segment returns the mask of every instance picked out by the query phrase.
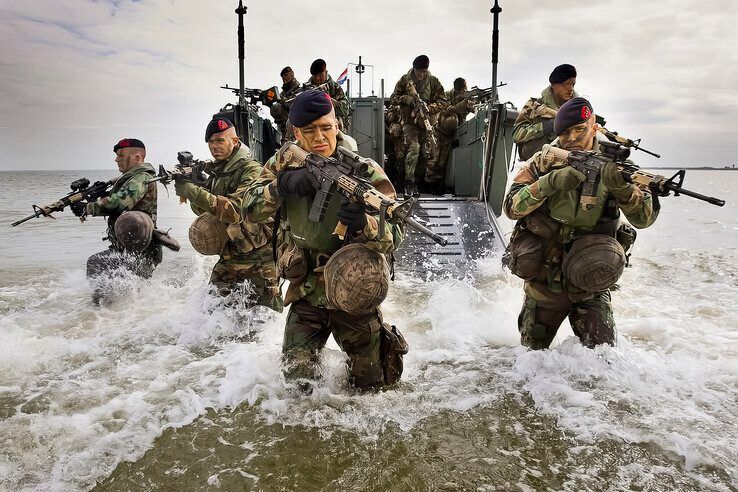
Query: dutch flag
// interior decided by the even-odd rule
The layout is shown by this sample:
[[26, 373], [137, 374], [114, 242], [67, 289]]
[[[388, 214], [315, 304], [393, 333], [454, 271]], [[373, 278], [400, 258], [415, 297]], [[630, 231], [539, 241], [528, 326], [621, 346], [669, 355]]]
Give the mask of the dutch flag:
[[341, 85], [347, 80], [348, 76], [348, 67], [342, 72], [336, 81], [339, 85]]

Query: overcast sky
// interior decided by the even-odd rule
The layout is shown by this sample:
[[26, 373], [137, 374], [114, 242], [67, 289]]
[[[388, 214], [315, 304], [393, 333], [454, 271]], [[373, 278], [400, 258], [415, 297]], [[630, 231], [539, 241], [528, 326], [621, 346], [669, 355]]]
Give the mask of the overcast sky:
[[[0, 169], [114, 169], [112, 146], [121, 137], [136, 137], [146, 142], [150, 163], [174, 164], [177, 150], [190, 150], [199, 158], [209, 157], [203, 131], [212, 114], [236, 97], [218, 86], [238, 83], [235, 0], [0, 0]], [[596, 112], [605, 116], [610, 128], [632, 138], [642, 137], [644, 146], [664, 155], [659, 162], [644, 154], [637, 156], [642, 165], [738, 165], [734, 145], [738, 131], [738, 0], [687, 1], [501, 0], [499, 80], [508, 84], [500, 90], [501, 98], [520, 107], [528, 98], [540, 94], [554, 65], [571, 62], [579, 72], [576, 89], [591, 100]], [[315, 58], [324, 57], [334, 78], [361, 54], [364, 64], [374, 65], [375, 91], [383, 77], [389, 93], [418, 53], [430, 56], [430, 68], [448, 90], [456, 76], [464, 76], [471, 85], [491, 85], [491, 2], [456, 0], [246, 1], [246, 84], [250, 87], [281, 85], [278, 73], [285, 64], [293, 67], [300, 82], [309, 78], [309, 65]], [[368, 76], [364, 76], [364, 88], [372, 87]]]

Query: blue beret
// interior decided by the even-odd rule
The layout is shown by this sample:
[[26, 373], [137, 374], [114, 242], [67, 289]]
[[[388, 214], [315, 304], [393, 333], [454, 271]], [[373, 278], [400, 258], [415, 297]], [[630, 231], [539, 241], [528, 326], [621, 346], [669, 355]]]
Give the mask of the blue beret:
[[593, 109], [589, 101], [581, 97], [577, 97], [569, 100], [560, 107], [554, 121], [554, 132], [558, 135], [562, 134], [567, 128], [581, 123], [588, 120], [593, 114]]
[[300, 93], [294, 100], [289, 110], [289, 119], [293, 126], [300, 128], [307, 125], [321, 117], [330, 113], [333, 108], [331, 97], [326, 93], [319, 90], [312, 89]]
[[213, 134], [222, 132], [230, 128], [234, 127], [234, 124], [227, 118], [215, 115], [206, 128], [205, 139], [207, 143]]
[[563, 64], [554, 68], [549, 77], [549, 82], [553, 84], [556, 83], [562, 83], [571, 78], [577, 77], [577, 73], [575, 67], [569, 64]]
[[116, 153], [121, 148], [127, 148], [129, 147], [134, 148], [139, 148], [146, 149], [142, 141], [138, 139], [130, 138], [123, 138], [118, 143], [114, 145], [113, 151]]

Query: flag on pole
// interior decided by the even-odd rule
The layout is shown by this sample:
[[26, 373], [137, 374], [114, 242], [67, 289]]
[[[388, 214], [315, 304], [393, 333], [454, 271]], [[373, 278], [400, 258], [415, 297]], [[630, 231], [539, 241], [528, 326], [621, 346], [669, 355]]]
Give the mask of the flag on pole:
[[348, 76], [348, 65], [346, 68], [340, 75], [336, 81], [339, 85], [341, 85], [347, 80]]

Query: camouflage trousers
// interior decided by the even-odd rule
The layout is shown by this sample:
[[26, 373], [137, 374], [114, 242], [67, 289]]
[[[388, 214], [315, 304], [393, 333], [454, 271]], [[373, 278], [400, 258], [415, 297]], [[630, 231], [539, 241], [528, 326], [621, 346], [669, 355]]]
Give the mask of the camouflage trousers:
[[438, 156], [434, 164], [436, 165], [429, 166], [426, 175], [426, 181], [431, 182], [444, 181], [447, 167], [452, 147], [454, 141], [453, 134], [447, 134], [436, 130], [436, 137], [439, 144], [439, 149]]
[[268, 244], [245, 255], [232, 256], [227, 258], [221, 257], [214, 267], [209, 282], [214, 285], [222, 296], [227, 296], [239, 285], [247, 280], [252, 288], [254, 304], [266, 306], [278, 312], [283, 312], [283, 301], [277, 280], [275, 264], [272, 257], [271, 246]]
[[348, 369], [351, 384], [358, 388], [370, 388], [384, 385], [384, 379], [380, 348], [380, 333], [382, 329], [381, 311], [366, 315], [354, 315], [341, 311], [315, 307], [302, 298], [291, 304], [285, 328], [283, 346], [283, 356], [285, 364], [285, 377], [292, 379], [299, 378], [314, 379], [319, 365], [320, 350], [324, 347], [331, 333], [341, 349], [349, 356]]
[[609, 291], [598, 293], [591, 298], [580, 301], [572, 301], [566, 292], [558, 293], [550, 292], [543, 283], [536, 282], [526, 282], [526, 294], [523, 307], [518, 318], [518, 325], [521, 336], [521, 344], [534, 349], [543, 349], [548, 348], [563, 321], [568, 317], [574, 334], [581, 340], [582, 344], [590, 348], [603, 343], [615, 345], [615, 326], [611, 304], [611, 296]]
[[[420, 176], [426, 175], [426, 181], [428, 181], [428, 177], [426, 169], [435, 169], [438, 154], [438, 150], [429, 137], [429, 132], [413, 124], [403, 124], [402, 128], [403, 142], [403, 146], [405, 150], [405, 180], [416, 182]], [[425, 163], [425, 168], [419, 166], [421, 151], [423, 155]]]

